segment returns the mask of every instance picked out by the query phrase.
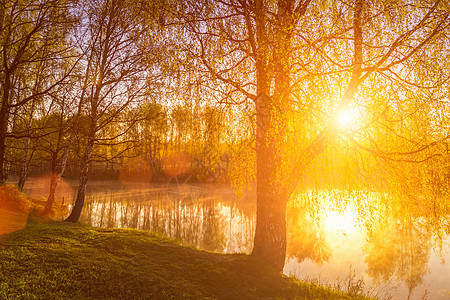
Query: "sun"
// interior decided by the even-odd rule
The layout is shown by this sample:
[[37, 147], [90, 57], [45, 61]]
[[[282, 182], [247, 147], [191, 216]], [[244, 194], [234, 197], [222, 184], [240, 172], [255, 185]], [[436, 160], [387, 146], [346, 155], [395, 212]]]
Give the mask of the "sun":
[[337, 115], [337, 121], [340, 126], [348, 129], [352, 127], [354, 123], [356, 118], [355, 113], [353, 110], [349, 109], [343, 109], [339, 111]]
[[350, 130], [355, 130], [358, 125], [361, 125], [361, 118], [363, 117], [362, 112], [358, 107], [353, 106], [351, 107], [343, 107], [337, 110], [335, 114], [334, 120], [335, 124], [338, 128]]

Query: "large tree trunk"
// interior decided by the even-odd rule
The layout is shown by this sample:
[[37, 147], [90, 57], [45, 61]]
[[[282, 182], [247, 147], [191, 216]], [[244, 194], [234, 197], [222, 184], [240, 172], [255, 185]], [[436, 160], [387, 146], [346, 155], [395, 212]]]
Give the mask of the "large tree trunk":
[[289, 197], [285, 194], [280, 186], [271, 182], [274, 178], [273, 173], [276, 169], [274, 165], [267, 160], [262, 153], [257, 153], [258, 161], [265, 161], [267, 164], [262, 167], [258, 166], [257, 199], [257, 219], [253, 250], [252, 255], [259, 257], [270, 264], [274, 270], [282, 272], [284, 266], [286, 251], [286, 207]]
[[[257, 222], [254, 243], [254, 248], [252, 254], [261, 258], [272, 266], [274, 270], [281, 272], [284, 266], [286, 251], [286, 208], [290, 195], [286, 187], [287, 178], [285, 178], [287, 164], [283, 160], [284, 145], [287, 135], [286, 116], [289, 112], [291, 35], [291, 31], [294, 23], [293, 12], [294, 3], [290, 1], [279, 1], [278, 6], [278, 19], [280, 23], [275, 29], [275, 42], [270, 46], [268, 40], [269, 36], [265, 29], [267, 20], [262, 18], [257, 20], [259, 51], [256, 64], [258, 96], [255, 102], [257, 115], [256, 142], [257, 186]], [[274, 83], [271, 94], [271, 86], [273, 81]], [[262, 9], [263, 5], [261, 1], [261, 7], [256, 9]]]
[[257, 171], [257, 220], [254, 243], [253, 255], [258, 257], [269, 263], [276, 271], [282, 271], [284, 266], [286, 247], [286, 208], [290, 195], [286, 189], [283, 165], [282, 145], [284, 123], [282, 118], [273, 106], [273, 100], [262, 96], [257, 102], [257, 108], [258, 112], [257, 117], [256, 157]]

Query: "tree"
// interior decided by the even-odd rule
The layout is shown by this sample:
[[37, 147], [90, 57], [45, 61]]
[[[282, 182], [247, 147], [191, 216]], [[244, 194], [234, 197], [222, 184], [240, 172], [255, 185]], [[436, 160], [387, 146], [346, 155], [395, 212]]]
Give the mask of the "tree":
[[[406, 81], [416, 83], [417, 77], [405, 75], [414, 73], [413, 61], [420, 57], [429, 57], [425, 49], [448, 25], [448, 13], [439, 1], [422, 1], [420, 5], [385, 1], [374, 3], [369, 1], [357, 0], [347, 3], [343, 1], [295, 1], [235, 0], [205, 1], [188, 1], [183, 5], [178, 3], [167, 12], [180, 20], [188, 34], [182, 42], [186, 43], [181, 55], [189, 60], [186, 69], [193, 65], [211, 81], [210, 90], [214, 89], [216, 94], [226, 94], [229, 103], [242, 104], [248, 99], [253, 101], [256, 113], [257, 222], [252, 255], [259, 257], [270, 263], [275, 270], [282, 271], [285, 259], [286, 241], [286, 205], [312, 161], [317, 158], [340, 134], [360, 145], [359, 141], [337, 124], [335, 115], [353, 105], [373, 105], [362, 128], [371, 128], [382, 115], [379, 110], [393, 102], [397, 95], [389, 94], [389, 88], [401, 86]], [[374, 90], [376, 85], [385, 89], [379, 103], [367, 101], [362, 97]], [[374, 155], [389, 154], [375, 148], [361, 146]], [[436, 77], [435, 84], [439, 84], [440, 79]], [[395, 136], [396, 127], [390, 134]], [[198, 64], [190, 62], [194, 58]]]
[[[78, 43], [83, 55], [82, 63], [84, 67], [83, 84], [80, 88], [80, 98], [82, 102], [82, 113], [86, 118], [86, 122], [78, 133], [81, 138], [81, 169], [77, 197], [72, 211], [66, 221], [77, 222], [80, 216], [84, 203], [86, 186], [92, 162], [92, 157], [95, 146], [109, 140], [113, 140], [118, 137], [101, 137], [99, 132], [116, 120], [120, 113], [126, 108], [142, 98], [145, 85], [143, 69], [143, 54], [136, 44], [137, 37], [145, 30], [138, 22], [136, 11], [132, 9], [132, 2], [114, 0], [82, 1], [79, 8], [83, 13], [83, 18], [86, 23], [80, 28]], [[129, 130], [125, 129], [117, 135], [121, 136]], [[136, 117], [130, 123], [136, 122]]]
[[[51, 73], [38, 71], [41, 66], [45, 65], [49, 68], [49, 62], [63, 59], [67, 54], [67, 48], [57, 47], [64, 38], [68, 24], [72, 21], [69, 12], [70, 2], [63, 0], [35, 1], [2, 1], [0, 9], [0, 53], [2, 57], [0, 65], [1, 94], [0, 121], [0, 181], [4, 184], [7, 178], [5, 151], [6, 151], [6, 139], [15, 135], [8, 132], [12, 110], [17, 111], [24, 106], [49, 92], [67, 77], [69, 73], [61, 73], [55, 70]], [[36, 78], [40, 77], [38, 81], [28, 80], [20, 80], [22, 74], [27, 74], [27, 68], [34, 70]], [[40, 81], [39, 87], [35, 84]]]
[[[74, 108], [75, 101], [70, 93], [71, 85], [67, 84], [58, 89], [58, 93], [53, 93], [56, 98], [54, 107], [50, 114], [45, 115], [46, 119], [45, 122], [52, 132], [46, 136], [40, 139], [44, 149], [50, 157], [50, 175], [49, 194], [44, 208], [40, 214], [45, 215], [50, 214], [55, 199], [55, 195], [58, 184], [65, 170], [74, 137], [75, 129], [75, 125], [77, 125], [80, 112], [79, 108], [71, 117], [71, 112]], [[74, 85], [74, 80], [68, 82]], [[78, 106], [80, 107], [81, 100]]]

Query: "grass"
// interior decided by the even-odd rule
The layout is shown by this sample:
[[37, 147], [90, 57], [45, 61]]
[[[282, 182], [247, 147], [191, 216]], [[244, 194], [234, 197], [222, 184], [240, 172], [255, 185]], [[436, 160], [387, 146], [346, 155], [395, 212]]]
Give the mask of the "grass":
[[40, 224], [30, 220], [26, 228], [0, 237], [0, 299], [364, 299], [363, 297], [340, 292], [314, 284], [300, 282], [275, 273], [262, 263], [247, 255], [226, 255], [207, 252], [183, 246], [172, 240], [145, 231], [126, 229], [104, 229], [64, 223], [56, 223]]

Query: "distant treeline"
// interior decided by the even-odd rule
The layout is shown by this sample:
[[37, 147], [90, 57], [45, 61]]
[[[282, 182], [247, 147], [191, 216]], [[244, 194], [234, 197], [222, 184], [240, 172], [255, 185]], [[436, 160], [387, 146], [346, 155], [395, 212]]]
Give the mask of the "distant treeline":
[[[186, 180], [200, 182], [229, 182], [230, 164], [236, 161], [239, 151], [247, 151], [243, 147], [251, 147], [253, 137], [246, 127], [250, 121], [244, 116], [237, 117], [223, 106], [208, 106], [196, 107], [182, 104], [170, 107], [150, 102], [145, 102], [138, 107], [125, 110], [115, 117], [113, 121], [102, 129], [99, 133], [100, 138], [97, 142], [91, 157], [92, 162], [89, 171], [89, 177], [99, 179], [118, 179], [127, 181], [152, 182], [168, 181], [176, 176], [180, 180]], [[20, 177], [23, 164], [23, 158], [27, 150], [27, 176], [35, 176], [49, 173], [60, 161], [63, 156], [71, 133], [75, 133], [73, 144], [68, 156], [64, 177], [69, 178], [79, 178], [82, 164], [82, 148], [85, 142], [87, 128], [82, 126], [88, 122], [82, 122], [76, 127], [72, 126], [75, 118], [56, 112], [43, 116], [34, 116], [30, 123], [30, 144], [24, 143], [26, 138], [8, 140], [8, 172], [11, 176]], [[26, 122], [19, 120], [15, 123], [14, 132], [24, 131]], [[88, 117], [81, 115], [81, 119]]]

